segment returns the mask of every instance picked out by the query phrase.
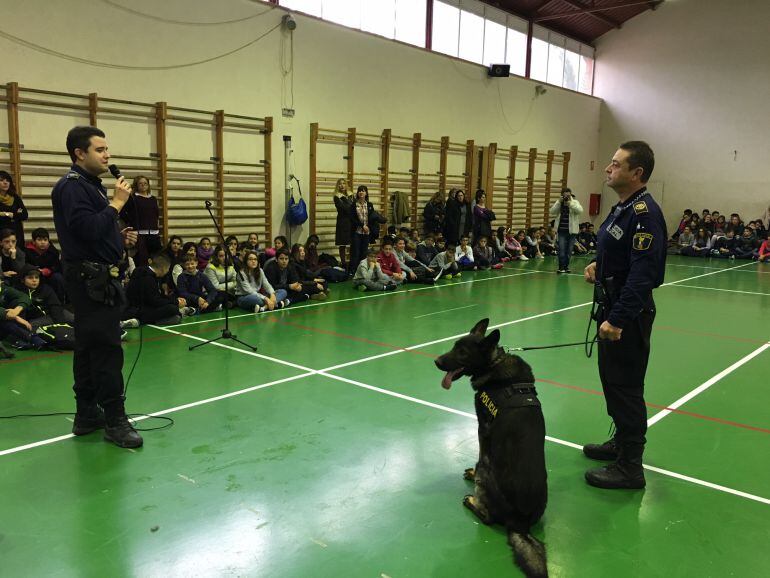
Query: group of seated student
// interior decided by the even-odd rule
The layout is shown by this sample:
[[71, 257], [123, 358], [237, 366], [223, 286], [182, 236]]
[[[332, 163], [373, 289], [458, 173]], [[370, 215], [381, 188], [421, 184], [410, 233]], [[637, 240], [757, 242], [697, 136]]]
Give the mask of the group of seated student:
[[669, 241], [669, 253], [690, 257], [756, 260], [763, 262], [770, 262], [770, 242], [768, 242], [768, 231], [762, 218], [744, 223], [738, 213], [732, 213], [728, 220], [717, 211], [703, 210], [701, 216], [689, 209], [685, 209], [676, 230]]

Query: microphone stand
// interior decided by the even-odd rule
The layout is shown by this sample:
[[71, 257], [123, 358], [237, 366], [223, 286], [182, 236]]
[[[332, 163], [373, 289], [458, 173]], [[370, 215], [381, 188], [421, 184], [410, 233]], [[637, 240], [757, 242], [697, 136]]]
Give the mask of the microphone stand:
[[206, 199], [205, 204], [206, 208], [214, 224], [221, 241], [221, 245], [224, 249], [225, 255], [225, 293], [226, 297], [223, 306], [225, 315], [224, 318], [225, 324], [220, 336], [189, 347], [189, 352], [199, 347], [224, 339], [229, 339], [240, 344], [256, 353], [257, 348], [238, 339], [229, 329], [229, 308], [228, 279], [229, 265], [232, 259], [229, 249], [226, 245], [224, 235], [211, 209], [213, 202]]

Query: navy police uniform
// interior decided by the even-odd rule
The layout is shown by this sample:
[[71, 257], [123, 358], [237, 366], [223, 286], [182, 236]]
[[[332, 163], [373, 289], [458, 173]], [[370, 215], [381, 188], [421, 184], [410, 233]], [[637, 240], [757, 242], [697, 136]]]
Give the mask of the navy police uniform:
[[644, 381], [650, 350], [650, 338], [656, 311], [651, 291], [662, 284], [664, 277], [667, 233], [665, 221], [659, 206], [644, 187], [624, 203], [618, 203], [602, 224], [597, 234], [596, 287], [598, 306], [597, 325], [606, 320], [612, 325], [623, 329], [620, 341], [599, 341], [598, 354], [599, 372], [606, 400], [607, 410], [616, 427], [615, 437], [620, 459], [640, 464], [645, 442], [647, 416], [644, 398]]
[[90, 174], [77, 165], [73, 165], [68, 173], [57, 182], [51, 194], [55, 227], [61, 247], [67, 291], [74, 307], [75, 347], [73, 360], [74, 388], [79, 413], [87, 411], [97, 404], [103, 408], [107, 419], [124, 416], [123, 350], [121, 344], [120, 320], [124, 299], [120, 285], [111, 274], [123, 255], [123, 241], [118, 222], [118, 212], [110, 206], [106, 190], [99, 178]]

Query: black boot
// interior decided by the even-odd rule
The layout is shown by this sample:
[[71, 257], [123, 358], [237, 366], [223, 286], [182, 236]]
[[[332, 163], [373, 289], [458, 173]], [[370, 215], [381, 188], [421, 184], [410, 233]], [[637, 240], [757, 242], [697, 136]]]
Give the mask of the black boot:
[[646, 484], [642, 464], [642, 456], [645, 445], [637, 444], [620, 446], [618, 460], [606, 466], [590, 470], [585, 473], [585, 477], [588, 484], [597, 487], [607, 489], [643, 489]]
[[588, 444], [583, 447], [583, 452], [585, 456], [593, 460], [606, 461], [615, 461], [618, 457], [618, 447], [614, 437], [609, 440], [601, 444]]
[[104, 411], [95, 403], [91, 405], [78, 406], [73, 425], [72, 433], [77, 436], [87, 435], [88, 434], [105, 427], [105, 418]]
[[129, 421], [126, 415], [111, 417], [108, 421], [104, 431], [104, 439], [111, 442], [120, 447], [127, 448], [135, 448], [143, 446], [143, 440], [139, 433], [134, 428]]

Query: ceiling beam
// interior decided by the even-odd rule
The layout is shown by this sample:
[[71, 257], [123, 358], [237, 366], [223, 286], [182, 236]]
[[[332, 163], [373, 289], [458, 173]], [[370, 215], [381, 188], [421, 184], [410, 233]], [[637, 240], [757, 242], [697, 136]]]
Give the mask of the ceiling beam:
[[[601, 20], [617, 28], [621, 28], [621, 23], [597, 13], [611, 10], [643, 5], [649, 5], [649, 0], [629, 0], [610, 5], [606, 5], [599, 7], [590, 8], [577, 4], [581, 8], [575, 10], [561, 13], [535, 17], [533, 22], [542, 22], [550, 20], [556, 20], [578, 15], [589, 15]], [[563, 0], [574, 7], [576, 3], [571, 0]]]
[[[606, 24], [618, 29], [621, 27], [621, 23], [607, 16], [598, 13], [584, 12], [589, 16], [601, 21]], [[579, 2], [572, 0], [562, 0], [567, 4], [573, 7], [582, 11], [587, 11], [595, 8], [595, 6], [587, 6]]]
[[532, 15], [534, 16], [535, 15], [557, 0], [543, 0], [539, 5], [532, 10]]

